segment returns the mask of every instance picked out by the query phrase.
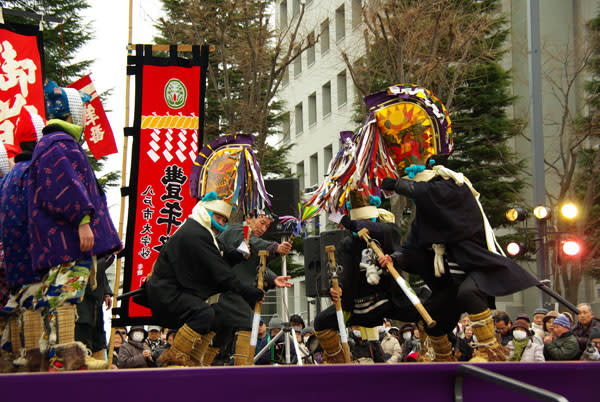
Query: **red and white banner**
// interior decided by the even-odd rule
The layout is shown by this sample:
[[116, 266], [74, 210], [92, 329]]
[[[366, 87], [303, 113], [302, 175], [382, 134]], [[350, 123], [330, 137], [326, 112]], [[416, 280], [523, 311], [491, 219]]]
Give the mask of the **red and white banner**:
[[92, 82], [89, 74], [67, 86], [86, 93], [91, 96], [91, 100], [86, 106], [84, 134], [88, 147], [93, 156], [98, 160], [107, 155], [113, 154], [118, 152], [112, 130], [100, 99]]
[[45, 117], [45, 111], [43, 89], [43, 78], [41, 60], [38, 42], [38, 35], [30, 33], [38, 31], [28, 26], [22, 26], [29, 32], [21, 34], [16, 27], [0, 25], [0, 140], [7, 143], [13, 144], [16, 121], [23, 107], [26, 107], [29, 111]]
[[[129, 195], [136, 198], [135, 225], [128, 224], [128, 231], [133, 229], [133, 260], [126, 265], [132, 267], [130, 285], [130, 291], [139, 288], [150, 272], [162, 246], [190, 214], [196, 202], [190, 195], [189, 184], [189, 175], [198, 151], [198, 138], [201, 67], [156, 66], [146, 64], [143, 68], [143, 93], [141, 108], [141, 127], [138, 158], [137, 175], [137, 194]], [[128, 313], [129, 317], [146, 317], [151, 315], [149, 310], [131, 301]]]

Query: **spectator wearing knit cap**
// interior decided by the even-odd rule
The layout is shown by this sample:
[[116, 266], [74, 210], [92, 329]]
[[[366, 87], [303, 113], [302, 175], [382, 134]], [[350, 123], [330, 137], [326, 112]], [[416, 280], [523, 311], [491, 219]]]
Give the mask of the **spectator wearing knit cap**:
[[533, 334], [530, 330], [530, 325], [528, 321], [523, 319], [516, 319], [512, 326], [511, 331], [512, 338], [509, 342], [507, 346], [510, 352], [508, 361], [533, 362], [538, 362], [545, 361], [543, 350], [543, 345], [533, 342]]
[[571, 331], [571, 322], [564, 314], [560, 314], [553, 322], [553, 328], [552, 341], [545, 340], [544, 353], [546, 360], [560, 361], [571, 360], [575, 360], [579, 359], [580, 352], [577, 340]]

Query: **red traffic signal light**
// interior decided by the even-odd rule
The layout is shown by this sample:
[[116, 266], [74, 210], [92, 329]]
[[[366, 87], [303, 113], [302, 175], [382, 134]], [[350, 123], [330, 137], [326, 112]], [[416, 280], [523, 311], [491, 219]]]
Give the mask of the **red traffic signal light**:
[[509, 256], [514, 257], [518, 256], [524, 253], [527, 249], [526, 244], [522, 242], [512, 241], [506, 245], [506, 250]]
[[567, 239], [562, 241], [560, 245], [561, 252], [564, 256], [569, 257], [576, 257], [580, 255], [582, 251], [582, 245], [580, 240], [571, 238], [572, 239]]

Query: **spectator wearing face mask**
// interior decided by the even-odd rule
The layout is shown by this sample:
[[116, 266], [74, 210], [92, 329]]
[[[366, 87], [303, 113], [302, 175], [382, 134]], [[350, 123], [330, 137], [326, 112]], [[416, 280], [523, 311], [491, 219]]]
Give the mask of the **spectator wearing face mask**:
[[512, 339], [508, 342], [507, 346], [510, 352], [508, 361], [533, 362], [541, 362], [545, 361], [543, 350], [543, 346], [533, 341], [533, 335], [530, 331], [529, 323], [523, 319], [517, 319], [513, 324], [511, 330]]
[[400, 329], [400, 331], [402, 338], [400, 341], [400, 345], [402, 348], [402, 361], [406, 361], [406, 357], [412, 352], [420, 353], [420, 341], [414, 338], [414, 324], [408, 323], [403, 325]]
[[[381, 363], [385, 361], [384, 354], [379, 341], [377, 337], [376, 341], [377, 333], [369, 334], [368, 331], [375, 331], [375, 328], [362, 328], [359, 326], [352, 326], [349, 336], [349, 343], [352, 359], [355, 363], [362, 364], [377, 363]], [[369, 340], [370, 338], [374, 340]]]
[[152, 357], [152, 353], [150, 348], [144, 341], [147, 336], [147, 333], [143, 326], [132, 326], [129, 332], [127, 341], [121, 345], [119, 353], [118, 366], [120, 369], [129, 368], [138, 368], [155, 367], [156, 364]]

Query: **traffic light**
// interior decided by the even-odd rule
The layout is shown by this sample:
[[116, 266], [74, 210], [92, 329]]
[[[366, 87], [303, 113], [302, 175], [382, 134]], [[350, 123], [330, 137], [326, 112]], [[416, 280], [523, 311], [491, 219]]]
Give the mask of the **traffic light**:
[[539, 220], [543, 220], [541, 221], [548, 220], [551, 216], [551, 212], [550, 208], [540, 205], [541, 206], [536, 206], [533, 211], [534, 216]]
[[516, 257], [520, 255], [521, 255], [527, 251], [527, 246], [524, 242], [516, 241], [510, 241], [506, 246], [506, 250], [508, 255], [512, 257]]
[[573, 220], [577, 217], [578, 213], [578, 209], [576, 205], [570, 202], [566, 202], [568, 203], [563, 204], [560, 209], [561, 217], [567, 220]]
[[583, 250], [582, 242], [578, 239], [574, 238], [568, 238], [560, 241], [560, 251], [563, 256], [567, 258], [574, 258], [580, 256]]
[[516, 208], [512, 208], [508, 210], [505, 214], [506, 217], [509, 222], [522, 221], [526, 219], [528, 215], [527, 211], [523, 208], [518, 207]]

